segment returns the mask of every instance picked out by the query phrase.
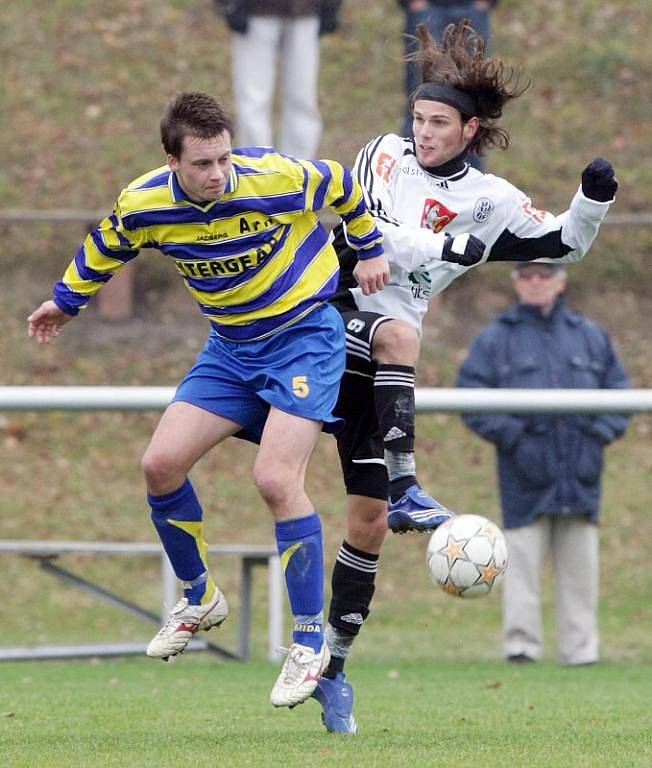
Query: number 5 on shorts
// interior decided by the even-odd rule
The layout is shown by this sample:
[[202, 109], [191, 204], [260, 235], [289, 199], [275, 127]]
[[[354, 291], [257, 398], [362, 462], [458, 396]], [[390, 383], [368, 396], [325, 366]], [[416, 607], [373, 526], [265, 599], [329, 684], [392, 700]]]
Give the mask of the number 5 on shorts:
[[307, 376], [295, 376], [292, 380], [292, 386], [294, 395], [300, 398], [305, 398], [309, 395], [310, 391], [309, 384], [308, 386]]

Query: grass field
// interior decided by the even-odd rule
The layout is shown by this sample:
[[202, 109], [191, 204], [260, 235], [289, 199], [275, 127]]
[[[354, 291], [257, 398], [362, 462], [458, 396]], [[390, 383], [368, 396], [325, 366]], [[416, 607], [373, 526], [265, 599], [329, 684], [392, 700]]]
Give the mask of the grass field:
[[[252, 663], [222, 663], [198, 654], [169, 667], [145, 659], [87, 662], [0, 664], [0, 763], [11, 768], [161, 767], [189, 763], [199, 766], [467, 766], [583, 768], [652, 765], [649, 705], [652, 695], [652, 517], [650, 513], [651, 417], [636, 416], [626, 437], [607, 451], [601, 542], [601, 666], [572, 670], [556, 667], [551, 578], [545, 577], [546, 662], [522, 670], [500, 662], [500, 595], [472, 602], [457, 601], [434, 589], [424, 568], [425, 537], [391, 537], [384, 550], [371, 619], [357, 642], [349, 667], [362, 733], [352, 742], [324, 734], [314, 701], [291, 712], [273, 710], [266, 700], [278, 667], [265, 662], [265, 574], [256, 573]], [[122, 185], [162, 160], [156, 129], [162, 104], [174, 89], [201, 88], [231, 99], [227, 31], [214, 15], [211, 0], [116, 0], [109, 5], [88, 0], [15, 1], [3, 8], [0, 42], [3, 63], [0, 188], [4, 208], [109, 208]], [[501, 1], [494, 16], [494, 50], [532, 74], [535, 86], [505, 114], [512, 141], [509, 151], [492, 155], [489, 168], [527, 190], [538, 206], [563, 211], [577, 187], [580, 169], [597, 153], [613, 160], [621, 184], [614, 214], [652, 209], [652, 118], [649, 85], [652, 69], [652, 21], [648, 0]], [[207, 327], [157, 255], [143, 255], [135, 269], [137, 312], [130, 322], [103, 324], [92, 307], [47, 350], [26, 342], [25, 317], [44, 299], [74, 252], [82, 235], [77, 225], [0, 224], [1, 385], [175, 385], [202, 347]], [[138, 463], [159, 414], [0, 414], [0, 538], [153, 540]], [[396, 130], [402, 117], [401, 14], [395, 1], [345, 2], [341, 33], [324, 40], [321, 97], [325, 126], [322, 155], [351, 163], [359, 147], [375, 134]], [[609, 329], [637, 387], [652, 387], [649, 322], [651, 227], [605, 226], [589, 257], [570, 271], [569, 302]], [[147, 641], [153, 628], [52, 579], [29, 562], [3, 556], [3, 644]], [[419, 469], [424, 485], [455, 509], [499, 518], [493, 451], [466, 431], [456, 416], [441, 414], [418, 418]], [[512, 301], [506, 265], [457, 281], [433, 307], [426, 325], [418, 386], [450, 386], [474, 333]], [[208, 541], [271, 543], [273, 528], [250, 480], [252, 447], [230, 442], [201, 461], [192, 474], [205, 507]], [[154, 610], [160, 609], [159, 569], [152, 561], [68, 558], [69, 567]], [[342, 538], [344, 501], [334, 442], [323, 438], [309, 472], [309, 490], [324, 521], [328, 567]], [[234, 646], [238, 612], [238, 579], [231, 562], [212, 564], [233, 605], [234, 617], [220, 632], [226, 646]]]
[[292, 711], [273, 709], [267, 699], [276, 674], [275, 666], [263, 663], [242, 664], [192, 657], [171, 666], [148, 660], [124, 660], [96, 663], [11, 664], [3, 666], [0, 687], [0, 751], [3, 766], [11, 768], [94, 768], [163, 768], [180, 765], [244, 767], [265, 765], [298, 768], [314, 765], [390, 768], [426, 766], [473, 768], [480, 766], [543, 768], [592, 768], [614, 764], [626, 768], [647, 768], [652, 762], [652, 741], [649, 728], [649, 703], [652, 692], [652, 670], [622, 663], [564, 670], [548, 664], [514, 668], [495, 663], [403, 658], [395, 662], [351, 664], [357, 695], [357, 711], [361, 732], [355, 739], [326, 733], [320, 722], [319, 705], [312, 700]]

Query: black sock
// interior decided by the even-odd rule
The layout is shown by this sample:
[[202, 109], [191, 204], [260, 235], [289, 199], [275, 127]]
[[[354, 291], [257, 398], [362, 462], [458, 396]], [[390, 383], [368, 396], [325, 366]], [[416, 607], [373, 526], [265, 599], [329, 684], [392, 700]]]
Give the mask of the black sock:
[[416, 475], [405, 475], [390, 482], [390, 498], [392, 502], [397, 502], [404, 494], [408, 487], [417, 483]]
[[324, 678], [325, 677], [329, 679], [334, 679], [338, 674], [343, 672], [344, 666], [346, 659], [341, 657], [331, 656], [329, 664], [322, 674]]
[[332, 593], [328, 621], [325, 628], [325, 636], [329, 646], [332, 660], [327, 669], [327, 677], [334, 677], [337, 673], [342, 671], [351, 647], [369, 613], [369, 606], [375, 590], [375, 577], [378, 565], [379, 555], [368, 553], [355, 548], [343, 541], [337, 556], [333, 571], [331, 583]]

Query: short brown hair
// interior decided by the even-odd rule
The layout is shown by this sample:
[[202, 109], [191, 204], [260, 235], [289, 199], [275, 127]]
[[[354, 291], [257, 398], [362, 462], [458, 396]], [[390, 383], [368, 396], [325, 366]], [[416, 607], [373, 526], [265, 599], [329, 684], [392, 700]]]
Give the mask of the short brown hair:
[[226, 131], [233, 137], [233, 126], [231, 118], [217, 100], [209, 94], [201, 92], [178, 92], [170, 99], [166, 106], [160, 124], [161, 140], [166, 153], [175, 157], [180, 157], [183, 146], [183, 140], [185, 136], [194, 136], [205, 139], [217, 137]]

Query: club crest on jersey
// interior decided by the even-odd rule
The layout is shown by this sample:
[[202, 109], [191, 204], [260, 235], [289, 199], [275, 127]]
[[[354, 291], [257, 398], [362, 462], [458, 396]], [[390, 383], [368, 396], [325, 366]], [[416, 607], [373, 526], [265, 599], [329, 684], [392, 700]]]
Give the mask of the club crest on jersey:
[[482, 197], [476, 201], [473, 213], [473, 220], [477, 223], [483, 223], [487, 221], [495, 209], [495, 203], [488, 198]]
[[426, 198], [424, 205], [421, 220], [421, 228], [428, 228], [437, 233], [446, 227], [458, 214], [450, 210], [440, 202], [431, 198]]

